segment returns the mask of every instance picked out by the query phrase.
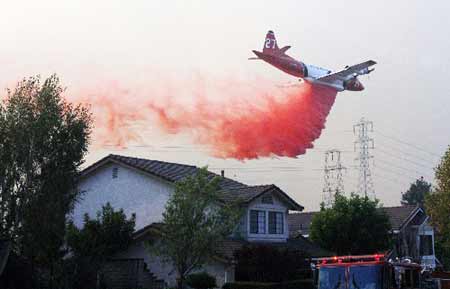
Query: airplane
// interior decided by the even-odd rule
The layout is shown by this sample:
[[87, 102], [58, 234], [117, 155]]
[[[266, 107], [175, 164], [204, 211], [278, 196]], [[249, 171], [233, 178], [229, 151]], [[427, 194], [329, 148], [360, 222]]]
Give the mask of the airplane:
[[371, 66], [376, 65], [375, 61], [371, 60], [358, 64], [350, 66], [346, 66], [342, 71], [332, 72], [331, 70], [307, 64], [297, 60], [286, 54], [286, 51], [292, 46], [285, 46], [280, 49], [277, 43], [274, 32], [270, 30], [266, 36], [262, 52], [253, 50], [253, 53], [258, 57], [251, 57], [250, 60], [262, 60], [283, 71], [289, 74], [304, 80], [315, 85], [320, 85], [330, 87], [338, 91], [342, 91], [346, 90], [353, 91], [360, 91], [364, 90], [363, 84], [358, 80], [358, 76], [368, 74], [374, 70]]

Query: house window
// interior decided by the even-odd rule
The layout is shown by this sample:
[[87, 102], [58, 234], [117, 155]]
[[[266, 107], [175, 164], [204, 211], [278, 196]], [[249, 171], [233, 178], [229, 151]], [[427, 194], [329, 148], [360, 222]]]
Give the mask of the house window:
[[118, 168], [116, 167], [115, 166], [112, 170], [112, 178], [114, 179], [118, 178]]
[[255, 234], [265, 234], [266, 232], [266, 213], [265, 211], [255, 210], [251, 210], [250, 213], [250, 233]]
[[420, 255], [423, 256], [428, 256], [433, 255], [433, 250], [432, 235], [420, 235]]
[[284, 217], [282, 212], [269, 212], [269, 234], [283, 234], [284, 232]]

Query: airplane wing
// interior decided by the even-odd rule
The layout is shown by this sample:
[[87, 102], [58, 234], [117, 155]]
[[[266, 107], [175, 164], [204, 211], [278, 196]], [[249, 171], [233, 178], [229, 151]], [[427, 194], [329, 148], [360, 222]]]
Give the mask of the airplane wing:
[[318, 78], [317, 80], [319, 80], [325, 82], [333, 82], [337, 80], [341, 80], [344, 81], [350, 78], [350, 77], [367, 74], [371, 72], [373, 70], [369, 70], [369, 67], [375, 65], [376, 63], [375, 61], [371, 60], [365, 62], [348, 67], [343, 70], [326, 75]]

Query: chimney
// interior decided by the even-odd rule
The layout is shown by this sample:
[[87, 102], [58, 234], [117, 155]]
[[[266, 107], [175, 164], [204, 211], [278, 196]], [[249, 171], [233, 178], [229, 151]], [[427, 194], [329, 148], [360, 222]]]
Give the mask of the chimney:
[[223, 170], [221, 170], [221, 176], [224, 177], [225, 177], [225, 171]]

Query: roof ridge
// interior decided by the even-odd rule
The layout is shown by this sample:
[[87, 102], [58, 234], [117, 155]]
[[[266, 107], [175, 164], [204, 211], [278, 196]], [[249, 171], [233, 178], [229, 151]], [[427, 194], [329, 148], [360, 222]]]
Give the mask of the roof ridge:
[[[145, 158], [141, 158], [114, 154], [110, 154], [106, 157], [111, 157], [117, 160], [116, 158], [125, 158], [137, 160], [155, 162], [162, 164], [167, 164], [180, 166], [184, 166], [186, 167], [199, 169], [204, 167], [199, 167], [194, 165], [190, 165], [181, 163], [170, 162]], [[226, 180], [229, 180], [242, 185], [246, 187], [251, 187], [248, 185], [240, 182], [230, 178], [224, 176], [223, 178]], [[220, 175], [208, 170], [206, 171], [211, 174], [221, 177]]]
[[110, 154], [106, 157], [111, 157], [115, 158], [116, 157], [121, 158], [125, 158], [138, 160], [147, 161], [156, 162], [164, 164], [168, 164], [179, 165], [194, 168], [200, 168], [194, 165], [191, 165], [180, 163], [163, 161], [159, 160], [145, 158], [135, 157], [123, 155], [114, 154]]
[[[93, 169], [98, 165], [104, 162], [109, 160], [119, 162], [125, 165], [129, 165], [136, 169], [148, 172], [149, 170], [148, 168], [140, 166], [138, 162], [145, 163], [150, 163], [154, 165], [170, 166], [187, 169], [188, 170], [197, 170], [201, 168], [197, 166], [173, 162], [164, 161], [145, 158], [142, 158], [124, 155], [114, 154], [108, 154], [108, 155], [95, 162], [83, 169], [80, 173], [80, 175], [84, 175], [88, 172]], [[241, 187], [244, 188], [248, 188], [249, 185], [227, 177], [222, 177], [224, 181], [233, 186], [237, 188]], [[168, 177], [161, 174], [157, 172], [151, 172], [155, 175], [167, 180], [171, 181], [175, 181], [172, 177]], [[221, 177], [220, 175], [209, 170], [207, 170], [208, 174], [214, 176]]]
[[317, 213], [321, 211], [305, 211], [307, 212], [301, 211], [303, 212], [294, 212], [291, 214], [304, 214], [313, 213]]
[[[270, 188], [268, 187], [273, 187], [276, 185], [272, 184], [265, 184], [261, 185], [245, 185], [247, 186], [242, 188], [261, 188], [265, 187]], [[238, 189], [240, 189], [239, 187]]]
[[381, 209], [413, 209], [420, 208], [420, 206], [411, 204], [412, 205], [406, 205], [396, 206], [384, 207], [379, 208]]

